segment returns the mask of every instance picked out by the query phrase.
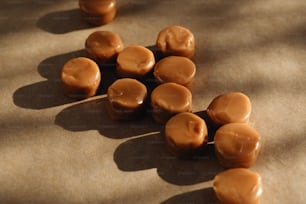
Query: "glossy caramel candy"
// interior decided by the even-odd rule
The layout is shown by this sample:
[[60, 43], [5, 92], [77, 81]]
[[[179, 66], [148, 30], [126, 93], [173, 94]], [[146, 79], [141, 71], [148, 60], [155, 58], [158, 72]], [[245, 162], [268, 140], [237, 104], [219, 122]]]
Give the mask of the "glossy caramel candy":
[[147, 90], [145, 86], [140, 82], [135, 79], [127, 78], [122, 78], [124, 79], [119, 79], [114, 82], [108, 89], [107, 93], [108, 103], [108, 110], [110, 115], [112, 119], [117, 120], [128, 120], [133, 119], [139, 116], [143, 113], [145, 102], [147, 95]]
[[188, 58], [180, 56], [169, 56], [161, 60], [157, 63], [156, 64], [154, 68], [154, 76], [160, 84], [161, 83], [172, 82], [180, 84], [189, 88], [194, 78], [196, 71], [196, 67], [194, 63]]
[[256, 161], [260, 148], [260, 136], [256, 130], [252, 127], [247, 124], [243, 123], [230, 123], [220, 127], [215, 134], [214, 141], [215, 149], [217, 157], [222, 165], [228, 168], [243, 167], [247, 168], [251, 166]]
[[169, 83], [165, 83], [158, 86], [154, 89], [151, 95], [152, 116], [156, 122], [163, 124], [167, 122], [172, 116], [178, 113], [185, 112], [191, 112], [192, 108], [192, 95], [190, 91], [185, 87], [181, 85], [171, 82]]
[[124, 48], [123, 43], [119, 35], [109, 31], [95, 31], [89, 35], [85, 42], [85, 47], [87, 52], [91, 58], [97, 61], [102, 63], [115, 61], [115, 60], [117, 56], [123, 49]]
[[61, 73], [61, 79], [64, 91], [69, 97], [74, 98], [81, 99], [90, 97], [95, 95], [99, 86], [101, 79], [101, 74], [98, 65], [92, 60], [88, 58], [83, 57], [79, 57], [70, 60], [64, 64]]
[[165, 134], [167, 145], [170, 151], [174, 154], [180, 157], [191, 156], [195, 154], [202, 147], [207, 143], [208, 139], [208, 133], [206, 124], [204, 120], [198, 116], [192, 113], [188, 112], [184, 112], [176, 115], [169, 119], [166, 124], [165, 129]]
[[184, 27], [175, 25], [174, 26], [170, 26], [165, 28], [159, 32], [156, 43], [157, 48], [162, 52], [164, 56], [168, 56], [173, 55], [178, 56], [182, 56], [186, 57], [191, 58], [194, 56], [195, 52], [195, 41], [194, 36], [190, 30]]
[[263, 191], [262, 187], [261, 176], [257, 173], [245, 168], [237, 168], [233, 169], [227, 170], [216, 175], [213, 182], [213, 188], [217, 198], [221, 203], [226, 204], [258, 204]]
[[251, 103], [249, 97], [244, 94], [240, 92], [229, 92], [231, 93], [227, 93], [220, 95], [213, 99], [213, 100], [209, 105], [207, 109], [207, 113], [211, 120], [215, 123], [219, 125], [223, 125], [223, 124], [239, 122], [240, 123], [247, 123], [249, 120], [251, 112]]
[[117, 70], [118, 74], [122, 77], [128, 77], [140, 79], [146, 76], [152, 70], [153, 70], [155, 64], [155, 60], [153, 52], [145, 47], [136, 45], [137, 46], [131, 46], [127, 47], [120, 53], [119, 54], [117, 60]]
[[82, 12], [86, 21], [90, 24], [97, 26], [102, 25], [109, 23], [115, 18], [116, 12], [116, 0], [79, 0], [79, 5], [80, 9]]

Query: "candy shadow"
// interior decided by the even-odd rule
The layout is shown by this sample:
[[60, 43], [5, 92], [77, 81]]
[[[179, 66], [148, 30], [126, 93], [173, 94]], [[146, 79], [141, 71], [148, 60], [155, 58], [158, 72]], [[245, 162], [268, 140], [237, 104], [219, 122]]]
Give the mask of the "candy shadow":
[[68, 33], [74, 31], [86, 29], [93, 27], [94, 26], [89, 25], [83, 18], [82, 14], [79, 9], [74, 9], [70, 10], [60, 11], [50, 13], [42, 17], [37, 21], [36, 25], [41, 29], [54, 34], [63, 34]]
[[13, 100], [16, 105], [20, 107], [32, 109], [42, 109], [52, 107], [69, 103], [74, 101], [64, 95], [61, 89], [61, 85], [60, 74], [62, 67], [69, 59], [86, 55], [84, 49], [76, 51], [50, 57], [44, 60], [39, 64], [37, 69], [41, 76], [46, 78], [47, 80], [32, 84], [21, 87], [16, 90], [13, 95]]
[[24, 86], [16, 90], [13, 95], [13, 100], [15, 104], [16, 105], [23, 108], [34, 109], [38, 109], [36, 110], [43, 109], [53, 107], [73, 102], [73, 100], [64, 96], [61, 92], [60, 85], [60, 81], [44, 81], [40, 82]]
[[[13, 95], [13, 100], [16, 105], [24, 108], [35, 109], [42, 109], [62, 105], [76, 101], [76, 100], [67, 97], [63, 92], [61, 86], [60, 74], [63, 66], [67, 61], [73, 58], [80, 57], [87, 57], [87, 52], [83, 49], [75, 51], [54, 56], [48, 58], [42, 61], [38, 66], [38, 71], [41, 76], [47, 79], [46, 81], [39, 82], [22, 87], [16, 90]], [[114, 64], [106, 64], [99, 67], [102, 74], [102, 79], [96, 95], [102, 95], [106, 93], [108, 87], [113, 81], [117, 79], [117, 75]]]
[[83, 50], [76, 51], [50, 57], [40, 62], [37, 68], [37, 70], [41, 76], [46, 78], [47, 80], [25, 86], [18, 89], [14, 92], [13, 97], [14, 103], [18, 106], [25, 108], [34, 109], [41, 109], [53, 107], [60, 105], [66, 104], [72, 102], [73, 100], [67, 97], [62, 93], [60, 77], [60, 73], [63, 66], [65, 62], [74, 57], [84, 56], [85, 51]]
[[160, 131], [161, 128], [159, 124], [154, 123], [151, 117], [147, 116], [142, 117], [137, 120], [129, 121], [115, 121], [110, 118], [107, 112], [107, 100], [106, 96], [101, 96], [100, 98], [87, 101], [76, 104], [69, 107], [63, 110], [56, 116], [55, 120], [55, 124], [62, 127], [67, 130], [74, 131], [74, 132], [81, 131], [96, 130], [103, 136], [115, 139], [119, 139], [124, 138], [146, 134], [151, 134], [149, 133]]
[[216, 125], [210, 118], [207, 112], [207, 110], [205, 110], [203, 111], [195, 112], [195, 114], [202, 118], [205, 122], [208, 130], [208, 142], [212, 142], [214, 141], [214, 137], [215, 133], [220, 126], [221, 125]]
[[218, 200], [217, 200], [213, 190], [212, 188], [204, 188], [206, 189], [202, 189], [189, 192], [177, 195], [174, 196], [160, 203], [163, 204], [194, 204], [198, 203], [213, 204], [218, 204]]
[[224, 169], [219, 164], [215, 155], [213, 146], [209, 145], [204, 149], [201, 155], [191, 159], [179, 159], [169, 153], [166, 147], [165, 141], [162, 133], [156, 133], [151, 135], [131, 139], [119, 145], [114, 154], [114, 160], [120, 170], [125, 171], [138, 171], [156, 168], [159, 176], [164, 180], [170, 183], [178, 185], [190, 185], [208, 181], [214, 178], [215, 175]]
[[154, 8], [158, 7], [162, 1], [154, 0], [147, 0], [145, 1], [134, 1], [130, 2], [122, 1], [118, 2], [117, 15], [118, 17], [125, 16], [132, 16], [137, 15], [148, 12]]

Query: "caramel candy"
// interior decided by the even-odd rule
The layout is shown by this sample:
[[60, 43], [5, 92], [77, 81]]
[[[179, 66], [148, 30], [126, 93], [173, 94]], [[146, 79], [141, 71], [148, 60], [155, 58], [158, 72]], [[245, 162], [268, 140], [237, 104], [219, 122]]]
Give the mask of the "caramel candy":
[[144, 107], [147, 94], [147, 90], [145, 86], [140, 82], [135, 79], [125, 78], [116, 80], [108, 89], [107, 94], [109, 105], [108, 111], [112, 119], [119, 120], [129, 120], [135, 118], [141, 114]]
[[148, 49], [142, 46], [129, 46], [124, 49], [121, 53], [119, 53], [117, 60], [117, 68], [118, 74], [122, 77], [141, 78], [148, 74], [153, 68], [155, 63], [155, 61], [154, 54]]
[[261, 176], [257, 173], [245, 168], [237, 168], [228, 170], [222, 172], [215, 176], [213, 183], [213, 188], [218, 199], [221, 203], [226, 204], [258, 204], [263, 191], [262, 189]]
[[79, 57], [70, 60], [64, 64], [61, 73], [61, 78], [64, 90], [69, 97], [76, 98], [87, 98], [95, 95], [98, 88], [101, 80], [101, 76], [99, 68], [97, 64], [92, 60], [88, 58], [83, 57]]
[[239, 167], [243, 167], [247, 168], [251, 166], [256, 160], [260, 149], [260, 136], [256, 130], [252, 127], [247, 124], [243, 123], [230, 123], [220, 127], [215, 134], [214, 141], [215, 148], [216, 154], [221, 164], [226, 167], [232, 168]]
[[249, 99], [245, 94], [238, 92], [231, 92], [229, 93], [223, 94], [213, 99], [213, 100], [209, 105], [207, 109], [207, 113], [214, 123], [221, 125], [229, 123], [240, 122], [248, 122], [251, 112], [251, 103]]
[[155, 121], [162, 124], [166, 123], [169, 118], [178, 113], [185, 112], [190, 112], [192, 109], [192, 95], [190, 91], [185, 87], [181, 85], [174, 83], [170, 82], [172, 83], [165, 83], [158, 86], [154, 89], [151, 95], [151, 97], [152, 115]]
[[194, 57], [195, 51], [195, 42], [194, 37], [191, 31], [181, 26], [175, 26], [170, 26], [161, 30], [159, 34], [158, 35], [156, 44], [160, 51], [166, 56], [170, 55], [183, 56], [190, 58]]
[[123, 49], [123, 44], [121, 39], [119, 35], [109, 31], [96, 31], [89, 35], [85, 42], [85, 47], [87, 52], [91, 58], [98, 61], [103, 63], [105, 62], [109, 62], [113, 60], [117, 57], [118, 53], [122, 51]]
[[185, 113], [180, 113], [174, 116], [167, 121], [165, 129], [165, 135], [168, 148], [173, 153], [178, 156], [187, 156], [192, 155], [197, 152], [198, 149], [208, 142], [208, 134], [207, 127], [205, 121], [198, 116], [192, 113], [188, 112], [183, 112]]
[[170, 56], [161, 60], [157, 63], [156, 64], [154, 69], [154, 73], [153, 73], [156, 79], [161, 83], [170, 82], [174, 82], [182, 85], [188, 87], [190, 86], [196, 72], [196, 67], [194, 63], [188, 58], [179, 56]]
[[79, 0], [79, 5], [80, 9], [84, 15], [86, 21], [91, 24], [94, 25], [101, 25], [106, 24], [112, 21], [114, 18], [116, 14], [116, 0]]

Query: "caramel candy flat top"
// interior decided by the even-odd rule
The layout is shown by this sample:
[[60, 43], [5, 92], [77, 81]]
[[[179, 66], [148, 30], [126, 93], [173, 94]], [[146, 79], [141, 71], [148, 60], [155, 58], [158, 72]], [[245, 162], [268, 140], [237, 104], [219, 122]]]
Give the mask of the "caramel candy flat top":
[[194, 57], [195, 47], [195, 40], [193, 35], [191, 31], [188, 29], [181, 26], [173, 25], [175, 26], [170, 26], [160, 31], [159, 35], [158, 35], [156, 44], [157, 46], [161, 51], [162, 52], [167, 55], [173, 55], [184, 56], [190, 58]]
[[221, 156], [221, 160], [227, 160], [229, 165], [239, 167], [237, 166], [244, 167], [249, 167], [244, 165], [251, 163], [255, 160], [258, 154], [260, 147], [260, 136], [256, 130], [252, 127], [247, 124], [243, 123], [230, 123], [220, 127], [215, 133], [214, 142], [216, 152]]
[[251, 112], [251, 103], [249, 99], [245, 94], [238, 92], [231, 92], [219, 96], [214, 99], [213, 100], [209, 105], [207, 109], [207, 112], [210, 117], [215, 123], [219, 124], [223, 124], [237, 122], [248, 122]]
[[147, 95], [147, 90], [145, 86], [140, 82], [134, 79], [126, 78], [122, 78], [124, 79], [119, 79], [114, 82], [108, 89], [107, 93], [108, 99], [113, 106], [118, 107], [123, 107], [133, 109], [133, 108], [137, 108], [144, 103], [144, 101]]
[[119, 74], [120, 75], [124, 77], [141, 77], [145, 75], [151, 71], [153, 69], [155, 62], [154, 54], [148, 49], [142, 46], [129, 46], [124, 49], [121, 53], [119, 53], [117, 60], [117, 70]]
[[69, 86], [82, 88], [82, 87], [86, 88], [87, 87], [98, 86], [100, 82], [101, 76], [99, 68], [97, 64], [92, 60], [88, 58], [83, 57], [79, 57], [70, 60], [64, 64], [61, 74], [61, 78], [64, 83]]
[[262, 189], [261, 176], [257, 173], [245, 168], [237, 168], [228, 170], [222, 172], [215, 176], [213, 184], [213, 188], [217, 197], [222, 203], [227, 204], [255, 204], [259, 203], [259, 200], [263, 190]]
[[205, 143], [206, 143], [208, 138], [208, 134], [206, 124], [203, 119], [196, 115], [192, 113], [188, 112], [183, 112], [185, 113], [180, 113], [172, 117], [171, 119], [167, 121], [165, 129], [165, 133], [166, 139], [169, 144], [172, 148], [180, 150], [180, 149], [184, 150], [189, 149], [195, 149], [201, 147]]
[[158, 107], [173, 113], [186, 112], [191, 111], [192, 101], [192, 95], [190, 91], [185, 87], [181, 85], [174, 83], [165, 83], [156, 87], [153, 91], [151, 95], [151, 102], [153, 107]]
[[194, 63], [188, 58], [179, 56], [169, 56], [159, 61], [155, 66], [154, 71], [154, 75], [157, 80], [161, 83], [170, 82], [174, 82], [182, 85], [186, 85], [192, 81], [195, 75], [196, 71], [196, 67]]
[[79, 0], [79, 5], [81, 10], [86, 13], [96, 15], [103, 15], [107, 13], [112, 11], [112, 10], [116, 9], [116, 0]]
[[109, 31], [96, 31], [89, 35], [87, 39], [86, 40], [85, 45], [86, 49], [90, 56], [94, 58], [95, 59], [99, 59], [105, 61], [117, 56], [117, 54], [123, 50], [123, 44], [121, 39], [119, 35]]

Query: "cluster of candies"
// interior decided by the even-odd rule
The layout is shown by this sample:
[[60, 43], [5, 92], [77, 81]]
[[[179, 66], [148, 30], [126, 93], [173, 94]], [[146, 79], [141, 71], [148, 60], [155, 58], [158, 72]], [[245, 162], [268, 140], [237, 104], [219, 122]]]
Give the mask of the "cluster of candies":
[[[189, 89], [196, 72], [196, 67], [191, 59], [195, 53], [195, 42], [193, 34], [186, 28], [179, 26], [170, 26], [160, 31], [156, 41], [156, 46], [163, 56], [161, 60], [157, 62], [152, 51], [146, 47], [137, 45], [124, 48], [120, 35], [107, 31], [97, 31], [88, 36], [85, 43], [85, 47], [89, 57], [80, 57], [69, 60], [62, 68], [61, 77], [64, 90], [68, 96], [81, 99], [90, 97], [95, 95], [101, 82], [101, 72], [99, 66], [112, 62], [116, 62], [116, 72], [121, 77], [110, 85], [107, 92], [108, 106], [107, 110], [111, 118], [115, 120], [130, 120], [141, 116], [146, 110], [146, 101], [149, 100], [153, 119], [157, 122], [165, 125], [165, 138], [168, 149], [178, 157], [192, 157], [208, 144], [208, 129], [206, 121], [192, 112], [192, 95]], [[223, 203], [258, 203], [262, 192], [261, 178], [259, 174], [248, 169], [256, 160], [260, 147], [260, 136], [254, 128], [247, 124], [251, 111], [251, 102], [245, 94], [238, 92], [233, 92], [220, 95], [213, 99], [206, 110], [209, 120], [218, 127], [214, 135], [213, 141], [217, 158], [223, 166], [229, 169], [216, 175], [212, 186], [218, 199]], [[116, 1], [79, 0], [80, 8], [88, 22], [97, 25], [108, 23], [114, 18], [116, 11]], [[146, 86], [143, 82], [151, 73], [158, 84], [149, 95]]]

